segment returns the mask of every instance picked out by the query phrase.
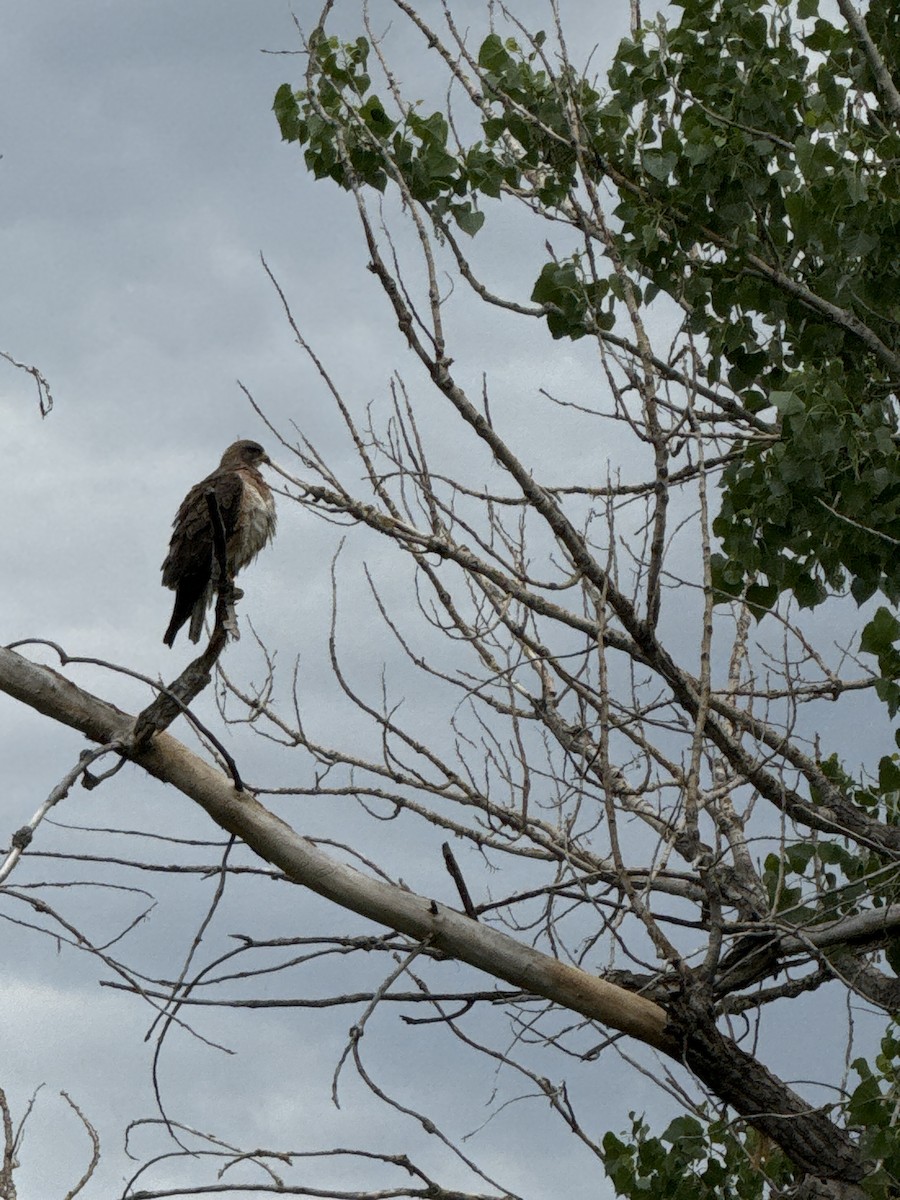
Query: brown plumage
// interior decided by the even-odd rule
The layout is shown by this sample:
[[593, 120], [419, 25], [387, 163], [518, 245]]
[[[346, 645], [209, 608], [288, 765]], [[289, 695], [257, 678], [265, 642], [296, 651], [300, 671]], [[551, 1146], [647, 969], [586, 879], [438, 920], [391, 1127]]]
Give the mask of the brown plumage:
[[261, 446], [253, 441], [242, 440], [234, 443], [226, 450], [217, 469], [190, 490], [180, 507], [173, 523], [174, 528], [167, 557], [162, 565], [162, 584], [176, 592], [172, 617], [163, 639], [171, 647], [178, 632], [190, 617], [189, 638], [196, 643], [201, 635], [204, 616], [216, 590], [217, 563], [215, 557], [213, 528], [206, 497], [209, 490], [213, 491], [225, 532], [227, 565], [233, 576], [251, 561], [275, 534], [276, 515], [272, 494], [258, 468], [270, 461]]

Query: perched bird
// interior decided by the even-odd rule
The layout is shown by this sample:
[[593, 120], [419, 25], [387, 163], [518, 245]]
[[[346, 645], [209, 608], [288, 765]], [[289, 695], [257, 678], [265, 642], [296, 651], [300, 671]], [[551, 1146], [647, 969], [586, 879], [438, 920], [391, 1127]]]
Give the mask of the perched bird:
[[216, 592], [219, 571], [215, 552], [213, 524], [206, 495], [212, 490], [222, 521], [226, 542], [226, 562], [232, 577], [252, 560], [274, 535], [276, 522], [275, 506], [271, 490], [260, 473], [259, 466], [271, 462], [263, 449], [256, 441], [242, 440], [234, 443], [223, 454], [218, 468], [190, 490], [178, 510], [168, 553], [162, 565], [162, 584], [176, 592], [172, 617], [163, 639], [164, 643], [171, 647], [180, 628], [190, 618], [189, 637], [195, 644], [200, 638], [205, 613]]

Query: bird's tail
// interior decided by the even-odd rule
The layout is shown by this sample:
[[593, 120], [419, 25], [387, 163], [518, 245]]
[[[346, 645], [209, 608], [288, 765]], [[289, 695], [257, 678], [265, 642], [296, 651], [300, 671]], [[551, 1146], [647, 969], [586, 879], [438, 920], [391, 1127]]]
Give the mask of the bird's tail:
[[190, 598], [185, 597], [183, 593], [176, 592], [175, 600], [172, 615], [162, 641], [171, 648], [178, 632], [191, 615], [193, 606]]

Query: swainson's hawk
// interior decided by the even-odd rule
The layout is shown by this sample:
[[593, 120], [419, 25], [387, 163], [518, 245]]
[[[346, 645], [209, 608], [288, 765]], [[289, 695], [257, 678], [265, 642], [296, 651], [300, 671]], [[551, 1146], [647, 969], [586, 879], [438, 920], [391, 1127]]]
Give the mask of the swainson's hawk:
[[168, 554], [162, 566], [162, 583], [176, 593], [172, 617], [163, 639], [171, 647], [180, 628], [190, 618], [189, 637], [195, 644], [200, 638], [205, 613], [215, 594], [218, 574], [215, 555], [213, 526], [206, 496], [213, 491], [225, 532], [227, 566], [233, 576], [253, 559], [275, 534], [276, 515], [273, 496], [258, 467], [271, 462], [262, 447], [254, 441], [242, 440], [234, 443], [224, 453], [218, 468], [190, 490], [177, 512]]

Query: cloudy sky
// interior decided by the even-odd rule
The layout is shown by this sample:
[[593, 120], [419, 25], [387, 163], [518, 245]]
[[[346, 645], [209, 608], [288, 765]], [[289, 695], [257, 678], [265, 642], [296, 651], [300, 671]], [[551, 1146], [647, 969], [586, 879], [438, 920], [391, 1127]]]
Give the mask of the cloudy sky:
[[[152, 677], [170, 677], [188, 658], [183, 640], [171, 653], [161, 643], [171, 601], [158, 582], [172, 517], [186, 489], [216, 464], [223, 448], [236, 437], [268, 438], [237, 382], [243, 382], [280, 429], [298, 429], [338, 461], [348, 451], [321, 380], [294, 342], [260, 254], [275, 273], [305, 334], [357, 411], [387, 402], [390, 374], [398, 368], [422, 386], [365, 261], [349, 198], [306, 177], [295, 148], [282, 145], [270, 105], [279, 83], [299, 80], [303, 65], [294, 18], [311, 29], [316, 10], [276, 0], [77, 0], [6, 5], [0, 56], [0, 349], [41, 369], [53, 391], [55, 410], [42, 421], [32, 380], [0, 361], [4, 591], [0, 639], [49, 638], [73, 655], [111, 660]], [[0, 928], [0, 1078], [18, 1118], [42, 1083], [21, 1154], [20, 1196], [63, 1196], [86, 1164], [86, 1138], [58, 1093], [66, 1089], [103, 1138], [103, 1166], [85, 1196], [111, 1196], [132, 1170], [121, 1140], [128, 1119], [157, 1116], [150, 1079], [149, 1009], [96, 981], [113, 977], [93, 960], [13, 922], [34, 919], [22, 903], [9, 901]], [[355, 1012], [328, 1021], [272, 1011], [236, 1016], [211, 1010], [200, 1025], [204, 1036], [240, 1051], [230, 1056], [174, 1034], [161, 1060], [160, 1081], [171, 1118], [250, 1146], [383, 1145], [395, 1153], [407, 1145], [399, 1133], [378, 1139], [386, 1114], [348, 1075], [340, 1111], [329, 1103], [330, 1078]], [[278, 540], [247, 577], [245, 609], [265, 643], [299, 655], [306, 694], [323, 695], [317, 715], [326, 734], [331, 710], [325, 697], [331, 559], [342, 533], [295, 508], [282, 512]], [[462, 372], [473, 383], [487, 370], [514, 444], [540, 443], [545, 462], [562, 477], [570, 452], [538, 413], [535, 366], [550, 346], [531, 330], [502, 339], [461, 310], [455, 317]], [[532, 1196], [559, 1194], [561, 1171], [571, 1196], [604, 1194], [596, 1160], [569, 1158], [571, 1148], [514, 1105], [490, 1126], [489, 1168], [504, 1185]], [[4, 831], [21, 826], [80, 753], [79, 739], [0, 697]], [[203, 815], [128, 769], [95, 794], [77, 788], [57, 813], [62, 823], [220, 842]], [[450, 1047], [394, 1039], [385, 1015], [378, 1067], [401, 1094], [412, 1076], [440, 1072], [433, 1113], [465, 1134], [485, 1121], [494, 1080]], [[160, 902], [134, 935], [127, 954], [151, 975], [177, 972], [212, 893], [209, 880], [149, 874], [146, 883]], [[232, 933], [288, 937], [330, 926], [323, 904], [274, 883], [247, 909], [227, 901], [217, 919], [221, 950]], [[59, 889], [60, 910], [100, 942], [143, 913], [144, 895]], [[648, 1082], [610, 1056], [594, 1080], [601, 1128], [624, 1129], [631, 1109], [654, 1111], [660, 1098]], [[627, 1], [595, 28], [592, 4], [568, 0], [569, 44], [600, 67], [627, 23]], [[527, 286], [543, 235], [524, 248], [512, 220], [483, 251], [487, 270], [510, 291]], [[177, 854], [140, 838], [48, 828], [40, 848], [113, 855], [126, 839], [129, 856], [160, 862]], [[340, 617], [341, 644], [359, 679], [377, 678], [382, 660], [375, 633], [356, 613], [351, 593]], [[75, 680], [132, 711], [147, 702], [144, 686], [93, 666], [73, 666]], [[557, 347], [549, 385], [560, 394], [588, 395], [597, 384], [582, 352]], [[416, 890], [447, 887], [442, 867], [413, 864], [387, 833], [379, 849]], [[302, 831], [338, 838], [352, 835], [352, 810], [310, 804], [296, 822]], [[260, 662], [249, 635], [229, 651], [228, 671], [249, 679]], [[399, 31], [394, 49], [412, 89], [430, 86], [405, 38]], [[135, 1136], [139, 1159], [171, 1148], [157, 1129], [142, 1127]], [[26, 882], [74, 876], [47, 859], [16, 876]], [[358, 7], [338, 0], [337, 28], [359, 32]], [[444, 1183], [456, 1168], [428, 1144], [421, 1152]], [[220, 849], [183, 847], [176, 862], [216, 862]], [[265, 754], [249, 739], [238, 744], [250, 778]], [[382, 550], [349, 548], [349, 571]], [[458, 20], [475, 19], [482, 6], [459, 0]], [[519, 6], [526, 19], [542, 9], [537, 2]], [[387, 30], [390, 6], [372, 10]], [[460, 1118], [459, 1095], [472, 1103]], [[477, 1158], [487, 1142], [468, 1144]]]
[[[171, 601], [158, 582], [172, 517], [185, 489], [214, 466], [224, 446], [237, 437], [266, 437], [236, 381], [241, 379], [279, 425], [294, 423], [328, 453], [345, 453], [322, 383], [296, 348], [260, 259], [261, 252], [283, 285], [305, 334], [360, 411], [386, 398], [390, 373], [410, 363], [365, 263], [349, 199], [306, 177], [294, 149], [283, 146], [271, 109], [275, 89], [303, 70], [294, 16], [309, 29], [315, 10], [274, 0], [43, 1], [5, 8], [0, 52], [0, 349], [41, 369], [53, 389], [54, 411], [42, 421], [31, 379], [0, 361], [0, 390], [5, 468], [0, 474], [7, 583], [0, 638], [50, 638], [74, 655], [104, 658], [155, 677], [170, 677], [188, 659], [183, 641], [171, 653], [160, 643]], [[127, 1120], [158, 1116], [150, 1082], [149, 1009], [96, 982], [112, 976], [93, 960], [13, 922], [32, 919], [21, 903], [7, 902], [0, 931], [0, 1076], [17, 1120], [41, 1084], [20, 1155], [20, 1196], [63, 1196], [87, 1164], [87, 1138], [59, 1093], [65, 1089], [102, 1136], [103, 1165], [85, 1195], [110, 1197], [135, 1168], [122, 1149]], [[313, 1021], [261, 1011], [240, 1022], [212, 1011], [202, 1019], [203, 1035], [240, 1051], [232, 1057], [175, 1034], [159, 1068], [170, 1117], [242, 1145], [310, 1149], [324, 1145], [416, 1146], [409, 1124], [380, 1139], [386, 1114], [346, 1073], [340, 1112], [329, 1103], [330, 1078], [354, 1013]], [[340, 533], [295, 511], [282, 514], [278, 541], [248, 579], [246, 605], [262, 638], [301, 654], [308, 689], [324, 677], [330, 559]], [[22, 825], [83, 748], [79, 739], [2, 698], [0, 702], [5, 829]], [[187, 805], [130, 771], [94, 794], [77, 789], [57, 813], [64, 824], [155, 832], [217, 842], [216, 831]], [[445, 1086], [430, 1112], [463, 1134], [484, 1122], [494, 1082], [479, 1064], [456, 1065], [447, 1045], [410, 1055], [387, 1018], [381, 1080], [415, 1094], [407, 1079], [438, 1069]], [[130, 877], [160, 900], [129, 943], [128, 960], [157, 975], [179, 970], [212, 889], [174, 876]], [[533, 1163], [518, 1108], [497, 1117], [490, 1128], [488, 1163], [505, 1185], [531, 1195], [550, 1194], [559, 1178], [552, 1137]], [[272, 917], [267, 896], [219, 918], [221, 950], [231, 932], [289, 936], [334, 923], [313, 898], [284, 897], [282, 888]], [[84, 887], [53, 892], [65, 917], [101, 943], [143, 912], [145, 896]], [[219, 849], [160, 850], [152, 841], [44, 827], [41, 850], [195, 862], [216, 861]], [[472, 344], [472, 373], [489, 367], [513, 395], [523, 384], [515, 345], [478, 344], [478, 326], [462, 327]], [[71, 677], [132, 711], [147, 702], [145, 688], [101, 669], [75, 666]], [[34, 859], [15, 882], [98, 877], [98, 872]], [[344, 648], [363, 674], [379, 662], [350, 608]], [[311, 810], [298, 823], [304, 831], [340, 837], [349, 816]], [[633, 1103], [611, 1106], [609, 1125], [624, 1127], [628, 1109], [654, 1103], [653, 1089], [632, 1080]], [[174, 1148], [152, 1125], [134, 1135], [139, 1161]], [[194, 1174], [162, 1164], [144, 1183], [212, 1178], [203, 1162]], [[258, 663], [245, 641], [230, 652], [229, 669], [249, 676]], [[494, 257], [498, 279], [516, 272], [517, 256], [501, 243]], [[420, 1151], [443, 1181], [457, 1168], [427, 1144]], [[574, 1164], [585, 1194], [596, 1195], [598, 1165]], [[251, 775], [258, 759], [251, 739], [240, 760]], [[406, 867], [413, 884], [427, 888], [429, 871]], [[332, 1178], [378, 1183], [343, 1166]], [[346, 29], [359, 32], [357, 6], [346, 5]], [[555, 384], [580, 368], [563, 360]], [[327, 993], [327, 971], [310, 991]], [[462, 1093], [474, 1110], [458, 1113]]]

